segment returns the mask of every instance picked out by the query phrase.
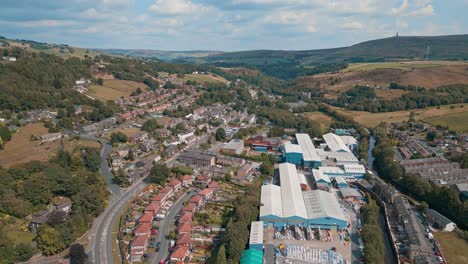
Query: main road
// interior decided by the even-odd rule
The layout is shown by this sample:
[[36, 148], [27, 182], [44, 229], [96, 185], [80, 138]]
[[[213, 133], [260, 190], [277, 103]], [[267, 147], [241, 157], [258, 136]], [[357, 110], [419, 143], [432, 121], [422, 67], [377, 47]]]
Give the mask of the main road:
[[168, 255], [169, 238], [168, 240], [167, 237], [169, 234], [171, 227], [175, 220], [176, 216], [183, 207], [183, 203], [189, 199], [196, 194], [196, 190], [192, 190], [180, 198], [176, 203], [172, 205], [162, 222], [159, 229], [158, 239], [159, 245], [159, 250], [151, 260], [150, 263], [154, 264], [158, 264], [162, 260], [166, 259]]

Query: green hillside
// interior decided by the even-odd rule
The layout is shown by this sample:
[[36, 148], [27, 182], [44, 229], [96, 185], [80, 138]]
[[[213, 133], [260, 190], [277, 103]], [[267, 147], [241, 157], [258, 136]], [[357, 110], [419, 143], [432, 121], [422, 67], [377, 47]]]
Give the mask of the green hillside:
[[224, 53], [205, 57], [200, 60], [207, 63], [229, 64], [260, 65], [266, 63], [289, 62], [294, 62], [304, 65], [313, 65], [323, 63], [350, 62], [370, 62], [391, 60], [404, 59], [412, 60], [425, 58], [428, 46], [430, 46], [429, 58], [435, 60], [468, 60], [468, 35], [453, 35], [449, 36], [419, 37], [394, 37], [368, 41], [348, 47], [329, 49], [302, 51], [262, 50], [234, 52]]
[[159, 60], [166, 61], [170, 61], [178, 59], [190, 57], [196, 58], [209, 56], [219, 54], [223, 52], [219, 51], [211, 51], [207, 50], [197, 51], [173, 51], [153, 50], [131, 49], [99, 49], [95, 51], [97, 51], [115, 55], [120, 55], [132, 57], [151, 58], [155, 58]]

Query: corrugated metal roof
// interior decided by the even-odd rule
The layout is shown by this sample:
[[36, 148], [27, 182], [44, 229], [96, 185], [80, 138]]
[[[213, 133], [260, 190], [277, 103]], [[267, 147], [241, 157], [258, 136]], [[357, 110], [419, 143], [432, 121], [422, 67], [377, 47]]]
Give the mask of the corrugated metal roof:
[[366, 171], [366, 170], [364, 166], [359, 164], [344, 164], [343, 167], [346, 173], [365, 173]]
[[321, 160], [317, 153], [316, 149], [309, 135], [304, 133], [299, 133], [295, 135], [298, 143], [302, 150], [304, 156], [303, 157], [304, 161], [319, 161]]
[[335, 195], [331, 193], [324, 191], [318, 190], [309, 191], [303, 192], [304, 199], [309, 219], [316, 219], [325, 217], [329, 217], [337, 219], [344, 221], [347, 221], [342, 209], [339, 204]]
[[329, 133], [324, 135], [323, 136], [323, 137], [329, 149], [335, 152], [340, 151], [352, 152], [350, 150], [345, 144], [340, 137], [333, 133]]
[[283, 216], [282, 207], [281, 190], [280, 186], [271, 184], [267, 185], [263, 185], [261, 188], [261, 201], [260, 212], [260, 216], [265, 216], [272, 215], [276, 216], [281, 217]]
[[296, 144], [293, 144], [289, 142], [284, 143], [285, 151], [287, 153], [299, 153], [303, 154], [303, 152], [300, 146]]
[[255, 222], [251, 222], [250, 234], [249, 243], [250, 245], [255, 244], [263, 244], [263, 221], [253, 221]]
[[283, 217], [298, 217], [307, 218], [307, 214], [302, 195], [302, 192], [298, 178], [297, 171], [295, 165], [288, 163], [283, 163], [279, 165], [279, 170], [281, 186], [281, 194], [283, 210]]
[[249, 249], [243, 251], [240, 261], [241, 264], [262, 264], [263, 262], [263, 252], [253, 249]]
[[314, 175], [315, 182], [324, 181], [328, 183], [332, 183], [331, 182], [328, 176], [323, 174], [321, 170], [315, 169], [313, 169], [313, 177]]

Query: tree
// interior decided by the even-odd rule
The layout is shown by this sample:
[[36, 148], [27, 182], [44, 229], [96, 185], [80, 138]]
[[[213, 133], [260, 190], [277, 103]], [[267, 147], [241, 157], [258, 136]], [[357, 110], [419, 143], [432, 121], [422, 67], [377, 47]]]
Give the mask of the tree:
[[232, 176], [230, 172], [227, 172], [225, 175], [225, 180], [226, 182], [230, 182], [232, 180]]
[[148, 119], [148, 120], [144, 122], [141, 128], [141, 130], [151, 133], [155, 131], [156, 129], [160, 127], [157, 122], [156, 119]]
[[437, 135], [435, 131], [430, 131], [426, 133], [426, 140], [429, 141], [434, 141], [434, 140]]
[[101, 78], [100, 77], [97, 81], [98, 84], [102, 86], [104, 84], [104, 80]]
[[24, 186], [24, 197], [34, 205], [45, 205], [49, 203], [52, 197], [52, 193], [50, 189], [49, 181], [46, 176], [42, 173], [37, 173], [32, 175], [31, 175], [29, 179], [25, 181]]
[[421, 210], [423, 212], [425, 212], [429, 207], [429, 205], [424, 201], [420, 202], [420, 203], [418, 207], [420, 211]]
[[21, 243], [15, 246], [15, 260], [18, 262], [23, 262], [28, 260], [33, 256], [35, 252], [35, 248], [30, 244]]
[[37, 248], [42, 251], [44, 255], [51, 255], [55, 254], [59, 252], [65, 248], [65, 244], [61, 241], [60, 236], [60, 234], [53, 228], [47, 225], [44, 225], [39, 228], [36, 236], [34, 240], [37, 244]]
[[226, 258], [226, 254], [224, 245], [220, 245], [213, 258], [211, 262], [210, 260], [210, 263], [217, 264], [225, 264], [227, 263]]
[[224, 129], [225, 128], [218, 128], [215, 133], [215, 137], [217, 141], [225, 141], [226, 139], [226, 133]]
[[149, 179], [153, 182], [157, 184], [165, 184], [170, 175], [170, 170], [167, 166], [166, 164], [165, 164], [158, 163], [154, 165], [150, 171]]
[[101, 159], [100, 154], [98, 149], [94, 148], [86, 148], [84, 152], [82, 152], [82, 155], [83, 163], [88, 170], [94, 172], [98, 172], [100, 168], [101, 163]]
[[128, 136], [125, 134], [119, 131], [120, 132], [113, 132], [110, 137], [111, 138], [111, 142], [112, 144], [117, 143], [124, 143], [128, 141]]
[[170, 230], [168, 237], [168, 239], [174, 240], [177, 239], [177, 235], [175, 231], [174, 230]]
[[3, 140], [5, 142], [9, 141], [11, 138], [11, 133], [8, 128], [9, 127], [4, 126], [0, 126], [0, 136]]
[[87, 263], [87, 259], [88, 257], [83, 246], [80, 244], [72, 244], [69, 251], [70, 261], [71, 264], [83, 264]]

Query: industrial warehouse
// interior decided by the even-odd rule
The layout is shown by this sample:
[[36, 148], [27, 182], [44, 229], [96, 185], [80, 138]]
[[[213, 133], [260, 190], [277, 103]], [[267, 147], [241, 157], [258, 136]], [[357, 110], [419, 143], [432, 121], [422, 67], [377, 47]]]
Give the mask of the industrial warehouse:
[[351, 149], [356, 150], [357, 146], [356, 144], [357, 140], [350, 136], [341, 136], [331, 133], [323, 135], [324, 144], [320, 144], [320, 148], [316, 148], [308, 134], [299, 133], [295, 135], [297, 144], [292, 143], [288, 141], [284, 144], [283, 151], [283, 158], [284, 162], [290, 163], [295, 165], [299, 168], [303, 168], [310, 171], [318, 168], [323, 175], [333, 178], [336, 177], [342, 177], [346, 179], [362, 179], [366, 172], [365, 168], [354, 155]]
[[279, 165], [280, 186], [272, 184], [263, 185], [261, 196], [260, 219], [266, 225], [271, 225], [280, 228], [290, 225], [303, 226], [326, 229], [346, 229], [347, 225], [347, 221], [343, 211], [335, 195], [326, 191], [318, 190], [310, 190], [302, 191], [300, 184], [300, 180], [301, 174], [298, 174], [295, 165], [287, 162]]

